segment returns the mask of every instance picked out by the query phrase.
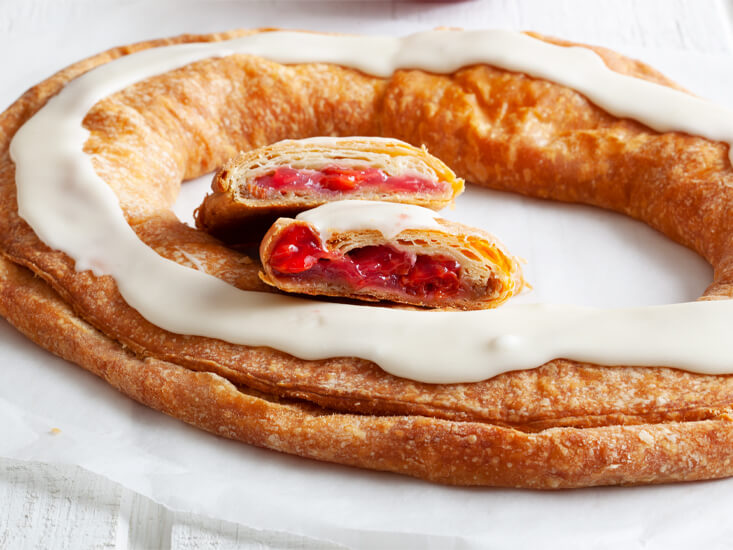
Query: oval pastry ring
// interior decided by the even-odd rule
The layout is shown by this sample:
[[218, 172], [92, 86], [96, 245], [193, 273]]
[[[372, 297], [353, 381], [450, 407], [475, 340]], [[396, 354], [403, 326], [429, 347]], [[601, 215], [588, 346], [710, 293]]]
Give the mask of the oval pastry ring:
[[[265, 447], [327, 461], [398, 472], [446, 483], [547, 488], [713, 478], [733, 474], [725, 452], [733, 442], [728, 414], [733, 396], [731, 377], [704, 375], [663, 367], [605, 367], [550, 357], [533, 369], [510, 372], [477, 383], [431, 384], [394, 377], [367, 360], [348, 357], [383, 353], [374, 343], [362, 353], [344, 344], [336, 359], [304, 360], [276, 350], [265, 332], [255, 348], [158, 327], [123, 300], [126, 285], [103, 274], [119, 267], [103, 261], [77, 261], [43, 243], [17, 213], [14, 164], [7, 152], [13, 136], [53, 95], [86, 71], [130, 53], [178, 43], [220, 41], [248, 33], [236, 32], [199, 37], [187, 36], [114, 49], [73, 65], [30, 90], [0, 116], [2, 144], [0, 245], [7, 259], [2, 264], [0, 311], [15, 325], [46, 348], [84, 366], [139, 401], [215, 433]], [[733, 199], [726, 145], [680, 134], [657, 134], [639, 123], [606, 114], [572, 89], [478, 64], [446, 75], [403, 69], [388, 80], [343, 67], [310, 63], [286, 66], [258, 57], [237, 55], [207, 58], [140, 82], [93, 104], [83, 123], [90, 134], [83, 147], [97, 175], [114, 191], [129, 228], [158, 255], [207, 272], [238, 288], [260, 290], [256, 264], [179, 222], [170, 210], [181, 180], [207, 173], [237, 151], [282, 139], [322, 135], [386, 135], [426, 146], [468, 180], [539, 197], [593, 204], [634, 216], [699, 252], [715, 266], [715, 279], [704, 298], [723, 299], [733, 296], [733, 233], [727, 225]], [[492, 119], [502, 105], [493, 105], [491, 88], [515, 84], [532, 115], [524, 121]], [[670, 83], [646, 66], [603, 50], [599, 53], [612, 68], [660, 83]], [[557, 132], [536, 142], [520, 133], [515, 138], [506, 132], [543, 120], [542, 132]], [[131, 285], [147, 285], [151, 295], [165, 292], [166, 281], [140, 272]], [[66, 194], [87, 199], [72, 173], [63, 187]], [[309, 313], [302, 329], [317, 334], [320, 322]], [[106, 233], [85, 242], [104, 250]], [[277, 316], [263, 311], [260, 324], [277, 323]], [[595, 165], [569, 161], [583, 156], [595, 158]], [[63, 203], [58, 216], [76, 217]], [[487, 119], [495, 124], [495, 134], [484, 133]], [[224, 317], [229, 314], [226, 302], [217, 304]]]

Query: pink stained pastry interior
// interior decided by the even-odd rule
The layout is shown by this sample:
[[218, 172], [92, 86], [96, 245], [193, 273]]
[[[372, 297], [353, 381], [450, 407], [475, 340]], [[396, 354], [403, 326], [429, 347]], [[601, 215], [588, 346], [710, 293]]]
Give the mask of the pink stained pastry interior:
[[347, 284], [352, 289], [383, 289], [423, 298], [438, 299], [442, 297], [455, 297], [462, 291], [460, 263], [449, 257], [440, 255], [421, 255], [399, 250], [389, 245], [368, 246], [351, 250], [345, 254], [329, 252], [323, 247], [317, 235], [306, 225], [296, 224], [286, 229], [275, 244], [268, 262], [278, 276], [325, 279]]
[[415, 174], [396, 176], [391, 176], [377, 168], [354, 169], [335, 166], [328, 166], [319, 170], [299, 169], [288, 167], [279, 167], [272, 173], [258, 177], [248, 184], [247, 190], [254, 198], [267, 199], [288, 193], [319, 192], [347, 193], [365, 190], [380, 193], [412, 193], [441, 194], [450, 188], [450, 184], [444, 181], [438, 181]]

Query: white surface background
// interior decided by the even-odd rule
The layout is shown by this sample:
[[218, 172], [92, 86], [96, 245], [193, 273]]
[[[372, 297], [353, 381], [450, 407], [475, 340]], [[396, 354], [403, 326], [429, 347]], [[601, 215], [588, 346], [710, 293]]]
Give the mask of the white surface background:
[[[369, 2], [304, 2], [77, 0], [0, 0], [0, 63], [4, 77], [0, 85], [0, 110], [33, 84], [67, 64], [114, 45], [185, 32], [204, 32], [236, 27], [268, 26], [399, 34], [441, 25], [475, 28], [498, 27], [536, 30], [576, 40], [601, 44], [649, 61], [696, 93], [729, 105], [733, 79], [730, 9], [723, 1], [530, 1], [429, 3]], [[632, 303], [660, 303], [693, 299], [710, 280], [710, 269], [690, 252], [675, 246], [641, 225], [617, 216], [580, 207], [557, 207], [480, 190], [469, 192], [448, 215], [496, 231], [517, 253], [529, 258], [528, 275], [537, 289], [523, 299], [605, 305], [620, 304], [632, 282], [623, 264], [641, 262], [642, 292], [630, 293]], [[233, 547], [298, 548], [333, 547], [331, 543], [209, 519], [189, 513], [171, 511], [111, 481], [74, 466], [0, 459], [0, 548], [226, 548]], [[580, 502], [590, 513], [612, 500], [631, 497], [646, 510], [645, 525], [632, 525], [621, 517], [616, 530], [611, 517], [594, 539], [593, 530], [580, 528], [540, 540], [543, 547], [555, 543], [564, 547], [684, 547], [700, 536], [706, 547], [725, 547], [732, 533], [725, 526], [725, 507], [733, 502], [733, 483], [719, 482], [667, 488], [569, 492], [550, 498], [530, 493], [489, 492], [499, 508], [504, 499], [526, 499], [528, 508], [540, 512], [545, 501], [547, 515], [578, 512]], [[19, 369], [45, 368], [44, 376], [70, 377], [85, 374], [31, 347], [6, 322], [0, 322], [0, 351], [9, 351], [0, 365], [0, 383], [10, 386]], [[468, 547], [471, 541], [454, 538], [426, 538], [417, 534], [392, 538], [392, 547]], [[206, 182], [185, 187], [179, 210], [186, 217]], [[492, 545], [497, 548], [537, 540], [528, 516], [527, 530]], [[104, 389], [99, 394], [142, 419], [147, 412]], [[710, 499], [723, 507], [719, 517], [699, 518], [694, 510], [708, 509]], [[576, 281], [558, 267], [564, 263], [583, 266]], [[317, 478], [321, 471], [308, 461], [289, 461]], [[424, 490], [421, 482], [393, 482], [406, 492]], [[210, 438], [190, 429], [189, 439], [207, 444]], [[175, 420], [163, 419], [163, 429], [180, 430]], [[392, 525], [374, 525], [374, 530], [399, 530], [399, 521]], [[13, 421], [0, 407], [0, 427]], [[292, 527], [272, 521], [267, 524], [285, 532]], [[341, 469], [338, 474], [355, 480], [352, 470]], [[374, 485], [393, 479], [375, 474]], [[719, 529], [710, 530], [708, 521], [721, 520]], [[493, 521], [507, 521], [497, 508]], [[683, 505], [692, 505], [689, 513], [678, 514]], [[689, 529], [680, 532], [680, 517]], [[584, 517], [569, 522], [583, 525]], [[670, 508], [670, 498], [680, 499]], [[253, 520], [249, 526], [265, 525]]]

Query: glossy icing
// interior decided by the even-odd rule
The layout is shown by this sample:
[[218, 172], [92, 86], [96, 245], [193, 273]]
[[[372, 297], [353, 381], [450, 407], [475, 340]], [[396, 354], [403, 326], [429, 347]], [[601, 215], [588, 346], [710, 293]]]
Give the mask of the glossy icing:
[[344, 200], [327, 203], [317, 207], [303, 212], [297, 215], [296, 219], [312, 224], [318, 231], [323, 240], [327, 241], [331, 234], [370, 229], [378, 230], [386, 239], [392, 239], [404, 230], [411, 229], [439, 229], [440, 225], [436, 220], [437, 214], [432, 210], [414, 205], [362, 200]]

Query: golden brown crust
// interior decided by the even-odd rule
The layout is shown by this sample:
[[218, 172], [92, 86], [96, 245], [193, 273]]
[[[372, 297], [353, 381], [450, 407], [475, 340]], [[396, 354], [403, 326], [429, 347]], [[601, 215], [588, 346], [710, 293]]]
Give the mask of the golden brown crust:
[[62, 357], [79, 364], [137, 401], [218, 435], [279, 451], [326, 461], [411, 475], [441, 483], [522, 487], [545, 489], [612, 484], [647, 483], [717, 478], [730, 475], [728, 450], [733, 443], [733, 423], [726, 413], [705, 421], [580, 429], [559, 427], [534, 434], [482, 423], [449, 421], [421, 416], [382, 416], [343, 414], [296, 402], [281, 402], [235, 386], [223, 378], [208, 372], [196, 372], [154, 358], [140, 359], [84, 322], [46, 285], [28, 271], [0, 258], [0, 313], [35, 342]]
[[327, 251], [342, 256], [357, 248], [384, 245], [397, 245], [400, 249], [416, 255], [438, 256], [455, 260], [460, 266], [461, 293], [455, 296], [445, 295], [411, 295], [400, 290], [363, 287], [357, 289], [349, 280], [334, 280], [327, 278], [303, 278], [279, 274], [271, 264], [272, 255], [278, 242], [286, 230], [294, 225], [305, 225], [318, 235], [318, 229], [305, 222], [288, 218], [279, 218], [264, 237], [260, 246], [260, 259], [263, 267], [259, 275], [262, 281], [286, 292], [335, 297], [359, 300], [388, 301], [423, 307], [471, 310], [497, 307], [519, 292], [525, 284], [518, 259], [510, 255], [503, 245], [492, 235], [480, 230], [458, 223], [436, 218], [440, 226], [439, 230], [406, 229], [391, 239], [387, 239], [377, 230], [364, 230], [335, 233], [329, 237], [325, 244]]
[[[286, 140], [241, 153], [228, 161], [216, 173], [212, 182], [212, 193], [207, 196], [195, 213], [197, 227], [231, 245], [257, 245], [270, 226], [278, 217], [292, 217], [305, 210], [316, 207], [329, 201], [350, 198], [408, 203], [439, 210], [451, 203], [463, 190], [465, 184], [448, 166], [425, 150], [397, 140], [359, 136], [340, 138], [323, 137], [301, 140]], [[345, 168], [357, 168], [372, 167], [381, 169], [388, 175], [419, 174], [429, 180], [448, 184], [447, 188], [433, 193], [403, 192], [381, 192], [376, 190], [364, 189], [348, 193], [321, 193], [311, 190], [307, 194], [291, 192], [273, 198], [252, 193], [257, 177], [268, 175], [280, 167], [317, 170], [335, 165]]]
[[[91, 368], [139, 400], [190, 422], [238, 439], [314, 458], [396, 471], [444, 482], [539, 487], [656, 482], [732, 475], [729, 413], [733, 399], [733, 377], [697, 375], [667, 368], [603, 367], [558, 359], [536, 369], [513, 372], [476, 384], [430, 385], [392, 377], [367, 361], [345, 358], [305, 362], [270, 349], [248, 348], [208, 339], [173, 335], [149, 324], [122, 301], [111, 278], [76, 272], [70, 258], [47, 248], [17, 215], [13, 166], [6, 149], [15, 130], [69, 80], [92, 67], [138, 49], [192, 40], [218, 40], [241, 32], [201, 37], [183, 37], [110, 50], [64, 70], [28, 91], [0, 117], [0, 248], [11, 261], [29, 268], [51, 286], [67, 304], [49, 317], [29, 314], [39, 282], [27, 277], [6, 277], [3, 282], [3, 314], [42, 345]], [[676, 133], [660, 134], [632, 121], [616, 119], [593, 106], [582, 96], [561, 86], [484, 66], [465, 68], [449, 76], [402, 70], [386, 81], [343, 68], [312, 65], [286, 67], [258, 58], [237, 56], [206, 60], [141, 83], [98, 103], [84, 120], [92, 134], [84, 150], [95, 155], [95, 168], [117, 193], [129, 221], [140, 237], [164, 256], [201, 267], [242, 288], [261, 288], [257, 263], [180, 224], [169, 210], [180, 180], [212, 170], [237, 152], [281, 139], [321, 135], [386, 135], [425, 145], [469, 181], [535, 196], [592, 204], [634, 216], [704, 256], [715, 268], [715, 280], [704, 295], [707, 300], [733, 297], [733, 183], [726, 145]], [[312, 417], [295, 409], [272, 408], [275, 397], [254, 402], [245, 392], [219, 394], [210, 384], [217, 376], [268, 395], [302, 399], [329, 408], [328, 414]], [[601, 50], [600, 54], [613, 69], [660, 82], [660, 77], [641, 64]], [[113, 378], [109, 367], [115, 360], [129, 365]], [[334, 451], [337, 437], [343, 437], [349, 451]], [[364, 427], [369, 444], [349, 431]], [[233, 122], [224, 129], [216, 123], [225, 116]], [[153, 158], [146, 153], [153, 147], [162, 154]], [[152, 371], [137, 368], [141, 364], [156, 366]], [[124, 347], [146, 360], [134, 359]]]

